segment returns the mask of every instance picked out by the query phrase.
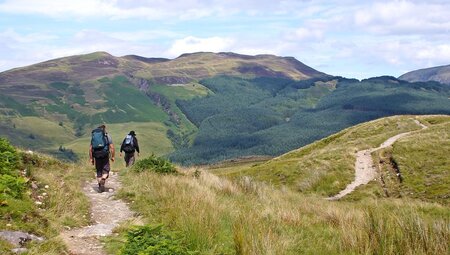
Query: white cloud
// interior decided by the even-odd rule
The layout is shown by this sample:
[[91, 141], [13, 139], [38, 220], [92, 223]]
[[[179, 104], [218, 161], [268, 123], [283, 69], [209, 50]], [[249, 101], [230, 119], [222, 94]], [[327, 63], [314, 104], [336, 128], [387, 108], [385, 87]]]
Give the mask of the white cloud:
[[9, 41], [12, 46], [19, 43], [32, 43], [44, 41], [48, 41], [53, 40], [58, 38], [58, 36], [53, 34], [43, 33], [38, 33], [20, 34], [15, 31], [15, 30], [11, 29], [7, 29], [2, 32], [0, 32], [0, 38], [3, 40]]
[[305, 27], [302, 27], [297, 29], [289, 36], [294, 40], [304, 41], [315, 40], [319, 40], [323, 38], [323, 32], [320, 30], [304, 28]]
[[14, 14], [35, 14], [58, 18], [92, 18], [105, 17], [115, 19], [142, 18], [152, 20], [160, 20], [170, 18], [185, 20], [188, 19], [196, 19], [211, 16], [227, 16], [240, 11], [243, 6], [253, 6], [253, 9], [259, 9], [263, 4], [257, 5], [254, 0], [247, 4], [242, 4], [237, 1], [231, 1], [223, 3], [217, 0], [178, 0], [166, 1], [156, 0], [140, 1], [118, 0], [79, 0], [75, 1], [63, 0], [58, 1], [50, 0], [5, 0], [0, 6], [0, 12]]
[[229, 38], [214, 37], [204, 38], [200, 38], [192, 36], [189, 36], [182, 39], [176, 40], [174, 42], [167, 52], [169, 56], [175, 57], [180, 55], [184, 53], [201, 52], [214, 52], [229, 51], [234, 43], [234, 40]]
[[359, 28], [368, 32], [379, 34], [419, 34], [442, 33], [449, 33], [450, 29], [450, 4], [444, 3], [423, 1], [419, 2], [409, 1], [397, 1], [378, 1], [371, 4], [360, 7], [354, 14], [354, 24]]

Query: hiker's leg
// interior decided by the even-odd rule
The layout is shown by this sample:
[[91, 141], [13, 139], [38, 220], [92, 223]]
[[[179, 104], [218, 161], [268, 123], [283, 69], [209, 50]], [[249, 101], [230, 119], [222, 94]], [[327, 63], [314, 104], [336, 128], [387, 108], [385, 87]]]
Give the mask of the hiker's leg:
[[126, 167], [128, 167], [132, 165], [133, 165], [134, 161], [134, 152], [132, 153], [126, 153], [125, 159], [126, 161]]
[[129, 164], [127, 165], [132, 166], [134, 164], [135, 160], [135, 153], [132, 153], [130, 159], [129, 160]]
[[100, 183], [102, 177], [103, 171], [103, 163], [101, 159], [95, 159], [96, 176], [97, 178], [98, 183]]
[[129, 166], [129, 162], [130, 156], [129, 158], [129, 153], [125, 153], [125, 157], [124, 157], [126, 165], [127, 168]]
[[107, 158], [96, 158], [95, 160], [96, 174], [99, 187], [99, 191], [103, 193], [104, 189], [105, 180], [108, 178], [110, 169], [109, 160], [109, 158], [105, 157]]
[[109, 176], [110, 168], [110, 163], [109, 158], [106, 158], [105, 163], [102, 170], [102, 174], [101, 178], [106, 180]]

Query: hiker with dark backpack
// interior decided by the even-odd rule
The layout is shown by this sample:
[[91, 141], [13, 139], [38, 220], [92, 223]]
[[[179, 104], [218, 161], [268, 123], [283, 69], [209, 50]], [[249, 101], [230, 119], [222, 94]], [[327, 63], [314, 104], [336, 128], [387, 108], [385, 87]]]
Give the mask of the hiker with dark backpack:
[[97, 178], [100, 192], [105, 192], [105, 184], [106, 180], [109, 176], [110, 168], [110, 164], [109, 160], [111, 156], [113, 163], [115, 159], [114, 157], [115, 153], [113, 142], [111, 137], [106, 131], [106, 125], [102, 125], [92, 131], [91, 142], [89, 152], [90, 160], [93, 165], [95, 164]]
[[125, 154], [124, 158], [126, 165], [126, 167], [132, 166], [134, 164], [135, 158], [135, 152], [137, 152], [138, 157], [139, 155], [139, 148], [138, 141], [136, 137], [135, 131], [130, 131], [129, 133], [124, 139], [121, 146], [120, 151], [120, 155], [121, 157], [124, 150]]

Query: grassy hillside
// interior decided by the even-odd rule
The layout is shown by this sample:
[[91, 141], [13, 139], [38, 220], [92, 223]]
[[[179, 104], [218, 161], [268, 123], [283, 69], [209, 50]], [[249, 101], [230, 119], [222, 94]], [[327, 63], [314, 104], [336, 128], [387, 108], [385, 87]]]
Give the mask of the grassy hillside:
[[[384, 178], [383, 182], [379, 179], [366, 187], [360, 188], [346, 199], [359, 199], [363, 197], [408, 197], [448, 204], [450, 176], [447, 170], [449, 163], [447, 155], [450, 144], [448, 138], [449, 134], [450, 116], [441, 116], [394, 116], [360, 124], [342, 131], [326, 138], [268, 161], [242, 167], [236, 167], [218, 166], [211, 169], [214, 173], [234, 178], [249, 176], [257, 180], [266, 182], [276, 186], [286, 186], [303, 193], [312, 193], [324, 196], [331, 196], [336, 194], [354, 179], [355, 152], [360, 150], [377, 147], [388, 138], [400, 133], [411, 131], [417, 131], [399, 140], [391, 147], [373, 153], [374, 161]], [[412, 120], [418, 120], [430, 128], [423, 130]], [[402, 176], [402, 182], [397, 177], [395, 171], [400, 171]], [[392, 169], [392, 162], [394, 161], [397, 169]]]
[[120, 254], [126, 244], [135, 249], [145, 249], [149, 246], [135, 244], [153, 243], [165, 247], [184, 247], [199, 254], [446, 254], [449, 250], [448, 244], [450, 236], [448, 207], [409, 200], [382, 201], [369, 199], [362, 202], [329, 202], [319, 196], [303, 194], [286, 189], [281, 190], [256, 182], [249, 178], [243, 178], [232, 181], [213, 175], [202, 169], [182, 170], [180, 175], [160, 175], [150, 172], [128, 172], [123, 176], [125, 184], [121, 194], [142, 217], [143, 222], [151, 229], [163, 225], [164, 232], [173, 233], [172, 238], [158, 241], [161, 235], [151, 235], [142, 228], [135, 228], [125, 225], [117, 230], [118, 236], [107, 239], [110, 254]]
[[190, 148], [179, 149], [170, 156], [172, 160], [186, 164], [204, 164], [249, 155], [279, 155], [317, 140], [359, 123], [396, 114], [450, 114], [450, 87], [436, 83], [410, 83], [398, 80], [392, 77], [381, 77], [358, 81], [336, 77], [298, 81], [268, 78], [246, 79], [221, 76], [201, 81], [202, 84], [214, 93], [206, 97], [176, 101], [187, 117], [200, 128]]

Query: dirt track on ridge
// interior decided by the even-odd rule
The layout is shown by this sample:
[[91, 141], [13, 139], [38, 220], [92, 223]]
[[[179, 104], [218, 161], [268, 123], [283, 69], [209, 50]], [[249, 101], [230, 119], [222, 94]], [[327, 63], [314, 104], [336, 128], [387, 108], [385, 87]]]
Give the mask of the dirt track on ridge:
[[[369, 149], [358, 151], [356, 155], [355, 168], [355, 178], [353, 182], [348, 185], [345, 189], [341, 191], [336, 195], [332, 197], [326, 198], [329, 200], [337, 200], [354, 191], [356, 187], [367, 184], [377, 176], [377, 172], [374, 166], [372, 157], [371, 153], [384, 148], [388, 147], [392, 145], [399, 139], [412, 133], [417, 131], [411, 131], [409, 132], [401, 133], [389, 138], [378, 147], [376, 148]], [[428, 128], [428, 127], [421, 123], [417, 120], [413, 120], [416, 124], [422, 127], [422, 130]]]
[[114, 200], [114, 197], [121, 184], [118, 178], [118, 174], [112, 172], [106, 183], [106, 191], [102, 193], [98, 193], [98, 188], [97, 179], [86, 183], [83, 189], [84, 194], [89, 198], [91, 205], [91, 219], [94, 224], [82, 228], [72, 229], [64, 232], [60, 235], [68, 248], [70, 254], [77, 255], [103, 255], [107, 254], [104, 250], [99, 238], [105, 236], [111, 235], [114, 228], [124, 221], [133, 219], [133, 213], [128, 207], [126, 203], [120, 200]]

